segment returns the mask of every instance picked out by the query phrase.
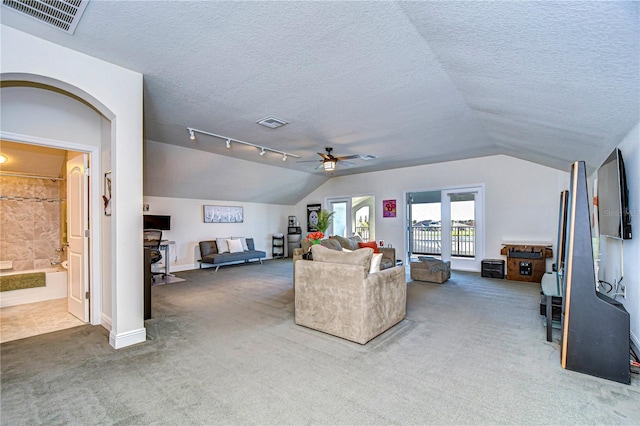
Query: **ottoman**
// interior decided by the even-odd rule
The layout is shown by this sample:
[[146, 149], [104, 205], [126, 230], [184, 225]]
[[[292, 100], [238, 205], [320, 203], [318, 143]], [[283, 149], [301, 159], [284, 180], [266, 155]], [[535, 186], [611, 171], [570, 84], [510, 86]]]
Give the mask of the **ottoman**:
[[450, 278], [451, 271], [450, 270], [450, 261], [444, 261], [431, 257], [418, 257], [419, 261], [410, 262], [410, 276], [413, 281], [422, 281], [438, 283], [443, 283]]

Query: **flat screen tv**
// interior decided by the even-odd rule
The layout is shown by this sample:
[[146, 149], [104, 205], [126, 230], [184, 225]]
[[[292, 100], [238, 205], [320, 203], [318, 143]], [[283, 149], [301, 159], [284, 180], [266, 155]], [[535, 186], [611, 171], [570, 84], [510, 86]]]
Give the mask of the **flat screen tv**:
[[144, 229], [153, 229], [166, 230], [170, 230], [171, 216], [165, 215], [144, 215], [144, 226], [143, 224]]
[[626, 179], [624, 163], [620, 149], [615, 149], [607, 158], [599, 168], [597, 172], [598, 221], [600, 233], [602, 235], [620, 239], [632, 239], [631, 217], [629, 206], [628, 191]]

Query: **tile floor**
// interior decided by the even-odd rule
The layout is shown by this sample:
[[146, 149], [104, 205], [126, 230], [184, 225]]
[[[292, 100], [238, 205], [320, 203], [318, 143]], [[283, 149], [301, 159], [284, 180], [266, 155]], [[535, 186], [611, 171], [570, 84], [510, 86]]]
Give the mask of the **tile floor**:
[[67, 307], [67, 298], [46, 301], [15, 306], [7, 307], [0, 309], [0, 343], [11, 341], [28, 337], [83, 325], [83, 322], [68, 312]]

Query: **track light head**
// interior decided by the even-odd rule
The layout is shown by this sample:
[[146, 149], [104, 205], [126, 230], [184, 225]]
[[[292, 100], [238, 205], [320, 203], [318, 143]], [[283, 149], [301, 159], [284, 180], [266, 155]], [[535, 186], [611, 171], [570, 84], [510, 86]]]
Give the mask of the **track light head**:
[[283, 155], [282, 161], [286, 161], [287, 159], [287, 155], [286, 153], [284, 154]]
[[230, 148], [231, 146], [231, 141], [232, 140], [228, 139], [226, 141], [226, 148]]
[[196, 138], [195, 135], [194, 130], [189, 128], [188, 130], [190, 135], [190, 139], [193, 140], [197, 139]]
[[266, 152], [264, 148], [265, 147], [262, 147], [260, 152], [260, 156], [261, 156], [265, 155], [265, 151]]

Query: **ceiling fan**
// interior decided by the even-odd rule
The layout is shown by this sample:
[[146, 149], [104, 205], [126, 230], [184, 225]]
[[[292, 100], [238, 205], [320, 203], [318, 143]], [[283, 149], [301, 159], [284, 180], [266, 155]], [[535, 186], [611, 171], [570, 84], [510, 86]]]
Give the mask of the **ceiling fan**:
[[318, 170], [321, 166], [325, 171], [330, 172], [336, 170], [336, 165], [339, 161], [343, 165], [350, 167], [355, 166], [355, 163], [344, 160], [357, 159], [355, 158], [366, 159], [372, 159], [376, 157], [369, 155], [353, 155], [337, 157], [331, 154], [333, 148], [329, 147], [325, 147], [326, 153], [317, 153], [323, 158], [320, 160], [298, 161], [299, 163], [304, 162], [321, 162], [316, 168]]

